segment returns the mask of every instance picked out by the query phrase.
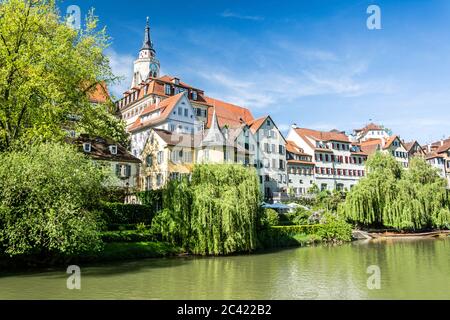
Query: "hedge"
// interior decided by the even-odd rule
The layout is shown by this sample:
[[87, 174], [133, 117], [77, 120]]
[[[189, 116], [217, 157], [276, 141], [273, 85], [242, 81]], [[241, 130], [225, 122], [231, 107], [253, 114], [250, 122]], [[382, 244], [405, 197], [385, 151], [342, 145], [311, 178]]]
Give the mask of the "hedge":
[[259, 247], [264, 249], [288, 247], [309, 245], [310, 244], [321, 242], [322, 238], [317, 234], [322, 227], [323, 226], [317, 225], [305, 226], [280, 226], [272, 227], [268, 229], [262, 230], [258, 233], [258, 241]]
[[113, 243], [115, 242], [120, 243], [143, 242], [151, 242], [157, 240], [153, 233], [148, 230], [144, 231], [128, 230], [130, 231], [109, 231], [101, 233], [101, 238], [103, 242], [108, 243]]
[[294, 225], [290, 226], [278, 226], [272, 227], [272, 230], [277, 233], [281, 235], [294, 236], [292, 235], [301, 234], [307, 234], [305, 235], [317, 234], [323, 227], [323, 225]]
[[134, 204], [110, 203], [105, 202], [101, 204], [101, 208], [103, 218], [107, 225], [116, 225], [120, 224], [125, 225], [129, 225], [143, 223], [147, 225], [150, 225], [155, 214], [155, 210], [151, 206]]

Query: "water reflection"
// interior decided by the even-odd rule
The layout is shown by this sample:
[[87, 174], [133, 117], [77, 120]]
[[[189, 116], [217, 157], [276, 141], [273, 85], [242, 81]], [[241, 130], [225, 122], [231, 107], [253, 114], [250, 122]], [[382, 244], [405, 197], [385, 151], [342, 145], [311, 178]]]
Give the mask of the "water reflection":
[[[0, 277], [0, 299], [422, 299], [450, 299], [450, 239], [438, 240], [402, 240], [362, 243], [354, 243], [336, 247], [316, 247], [295, 249], [255, 255], [214, 258], [187, 258], [150, 260], [86, 267], [82, 266], [82, 291], [70, 291], [66, 289], [67, 276], [64, 270], [18, 275], [9, 275]], [[373, 264], [381, 268], [381, 290], [368, 290], [367, 285], [367, 268]]]

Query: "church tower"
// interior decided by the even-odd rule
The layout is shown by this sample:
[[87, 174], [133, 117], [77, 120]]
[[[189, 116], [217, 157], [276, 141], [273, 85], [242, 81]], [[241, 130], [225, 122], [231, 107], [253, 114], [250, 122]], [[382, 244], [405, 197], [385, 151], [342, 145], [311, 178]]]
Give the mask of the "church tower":
[[143, 45], [139, 53], [139, 57], [134, 63], [134, 71], [132, 84], [132, 88], [139, 85], [141, 82], [146, 80], [150, 77], [156, 78], [159, 77], [160, 65], [159, 61], [156, 57], [156, 52], [154, 48], [151, 39], [150, 32], [149, 19], [147, 16], [147, 22], [145, 30], [144, 39]]

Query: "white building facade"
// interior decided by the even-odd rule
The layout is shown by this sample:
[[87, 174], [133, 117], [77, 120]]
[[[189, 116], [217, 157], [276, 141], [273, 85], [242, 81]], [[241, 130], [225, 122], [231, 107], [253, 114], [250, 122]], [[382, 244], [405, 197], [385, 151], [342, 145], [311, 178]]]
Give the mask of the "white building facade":
[[362, 178], [366, 175], [365, 168], [365, 163], [367, 159], [367, 154], [363, 152], [358, 145], [353, 145], [348, 137], [344, 133], [335, 131], [326, 132], [302, 128], [292, 127], [288, 135], [287, 140], [292, 141], [302, 149], [307, 154], [311, 155], [315, 164], [315, 182], [321, 190], [350, 190]]

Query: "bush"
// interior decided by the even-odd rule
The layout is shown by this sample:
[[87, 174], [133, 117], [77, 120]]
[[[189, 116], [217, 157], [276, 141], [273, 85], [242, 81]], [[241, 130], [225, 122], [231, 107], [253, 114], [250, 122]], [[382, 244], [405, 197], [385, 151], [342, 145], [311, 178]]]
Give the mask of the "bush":
[[258, 237], [259, 246], [263, 248], [269, 248], [288, 247], [293, 246], [306, 245], [319, 242], [322, 240], [317, 234], [322, 226], [320, 225], [309, 225], [305, 226], [282, 226], [272, 227], [268, 229], [262, 230], [259, 232]]
[[336, 215], [328, 213], [323, 217], [322, 222], [323, 223], [317, 233], [323, 240], [328, 241], [338, 241], [336, 242], [345, 241], [347, 242], [352, 240], [352, 229], [351, 225], [347, 223], [344, 219]]
[[309, 224], [309, 220], [311, 216], [311, 212], [301, 207], [298, 207], [294, 213], [291, 213], [287, 215], [292, 224], [297, 225], [305, 225]]
[[280, 216], [275, 210], [271, 209], [266, 209], [262, 211], [263, 213], [261, 217], [260, 218], [260, 222], [261, 226], [266, 227], [270, 227], [279, 225], [280, 221]]
[[107, 243], [122, 242], [126, 243], [135, 242], [140, 242], [153, 241], [157, 240], [154, 234], [149, 230], [141, 231], [131, 230], [126, 231], [112, 231], [102, 232], [101, 237], [102, 241]]
[[106, 202], [101, 204], [102, 216], [108, 226], [117, 225], [135, 225], [141, 223], [145, 224], [150, 225], [155, 214], [153, 207], [145, 205], [132, 204], [112, 203], [108, 203]]
[[93, 209], [97, 204], [102, 188], [102, 182], [105, 176], [100, 168], [72, 147], [68, 145], [50, 143], [30, 146], [20, 151], [13, 151], [0, 154], [0, 251], [4, 250], [9, 256], [28, 255], [40, 255], [47, 257], [53, 254], [71, 255], [90, 250], [99, 249], [101, 244], [98, 234], [99, 224]]

